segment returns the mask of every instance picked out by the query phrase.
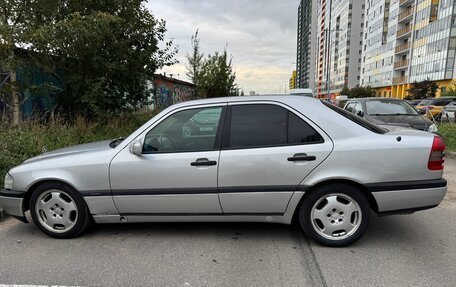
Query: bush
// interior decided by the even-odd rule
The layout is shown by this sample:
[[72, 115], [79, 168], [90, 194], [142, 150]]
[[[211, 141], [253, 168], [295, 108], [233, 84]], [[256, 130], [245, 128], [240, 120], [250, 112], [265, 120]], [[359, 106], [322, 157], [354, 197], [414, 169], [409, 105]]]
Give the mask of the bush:
[[443, 123], [438, 125], [438, 133], [444, 137], [445, 143], [448, 151], [456, 152], [456, 124], [454, 123]]
[[64, 147], [97, 141], [105, 140], [127, 136], [152, 117], [155, 113], [149, 112], [147, 113], [130, 114], [120, 117], [107, 119], [99, 123], [85, 121], [83, 118], [78, 118], [71, 124], [65, 123], [63, 120], [55, 119], [44, 125], [36, 121], [27, 121], [14, 128], [4, 124], [0, 124], [0, 188], [3, 187], [4, 176], [9, 169], [21, 163], [28, 158], [41, 154], [46, 150], [50, 151]]

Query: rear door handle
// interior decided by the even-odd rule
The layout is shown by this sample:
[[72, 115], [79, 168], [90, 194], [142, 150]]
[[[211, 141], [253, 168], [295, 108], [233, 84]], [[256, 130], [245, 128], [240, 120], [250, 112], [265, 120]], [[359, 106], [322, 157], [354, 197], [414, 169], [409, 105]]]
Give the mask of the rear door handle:
[[217, 164], [217, 162], [215, 161], [210, 161], [206, 158], [200, 158], [190, 164], [192, 165], [190, 166], [213, 166]]
[[316, 156], [308, 155], [305, 153], [298, 153], [293, 156], [294, 157], [290, 157], [289, 156], [288, 161], [294, 161], [292, 162], [299, 161], [314, 161], [316, 160]]

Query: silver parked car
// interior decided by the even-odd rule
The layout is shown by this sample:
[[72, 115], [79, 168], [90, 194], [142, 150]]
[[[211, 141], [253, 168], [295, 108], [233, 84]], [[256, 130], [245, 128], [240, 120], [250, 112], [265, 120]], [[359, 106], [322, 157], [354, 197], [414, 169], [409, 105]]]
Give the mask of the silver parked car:
[[126, 138], [81, 145], [45, 153], [30, 159], [10, 170], [5, 179], [5, 188], [0, 194], [0, 202], [6, 212], [27, 223], [24, 213], [29, 210], [36, 225], [46, 234], [60, 238], [73, 237], [83, 233], [92, 218], [97, 223], [172, 221], [232, 221], [269, 222], [290, 224], [295, 218], [311, 238], [327, 246], [342, 246], [350, 244], [360, 238], [367, 229], [371, 210], [379, 214], [408, 213], [437, 206], [446, 194], [447, 182], [442, 177], [445, 146], [441, 138], [433, 134], [416, 130], [396, 128], [390, 132], [348, 112], [316, 98], [285, 96], [270, 96], [221, 98], [185, 102], [167, 108]]
[[455, 122], [456, 120], [456, 101], [454, 101], [444, 107], [442, 111], [441, 121], [448, 121]]

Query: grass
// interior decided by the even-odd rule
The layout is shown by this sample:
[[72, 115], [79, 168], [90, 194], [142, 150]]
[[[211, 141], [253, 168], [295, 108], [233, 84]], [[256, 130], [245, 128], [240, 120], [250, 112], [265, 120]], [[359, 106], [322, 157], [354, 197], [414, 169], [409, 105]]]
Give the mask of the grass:
[[442, 123], [438, 125], [438, 133], [444, 137], [445, 142], [447, 151], [454, 152], [456, 152], [456, 123]]
[[13, 128], [5, 124], [0, 123], [0, 188], [3, 188], [4, 177], [9, 169], [21, 163], [28, 158], [41, 154], [46, 150], [49, 151], [64, 147], [91, 142], [98, 141], [127, 136], [152, 117], [155, 113], [151, 113], [132, 114], [99, 122], [88, 122], [81, 118], [76, 119], [73, 124], [68, 124], [59, 119], [50, 121], [45, 125], [41, 124], [37, 121], [31, 121], [23, 122], [18, 126]]

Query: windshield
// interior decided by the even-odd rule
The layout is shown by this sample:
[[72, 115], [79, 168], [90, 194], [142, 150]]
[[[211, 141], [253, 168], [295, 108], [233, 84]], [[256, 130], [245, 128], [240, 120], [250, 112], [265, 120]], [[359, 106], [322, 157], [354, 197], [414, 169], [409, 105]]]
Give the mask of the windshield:
[[390, 115], [418, 115], [415, 109], [407, 103], [403, 101], [398, 101], [394, 100], [388, 101], [382, 100], [378, 101], [374, 101], [368, 100], [370, 101], [366, 101], [366, 111], [367, 115], [373, 116]]
[[388, 130], [373, 124], [358, 116], [339, 107], [331, 104], [326, 101], [322, 100], [321, 102], [326, 106], [336, 112], [352, 121], [361, 126], [373, 132], [380, 134], [384, 134], [384, 133], [388, 132]]
[[433, 100], [425, 99], [427, 100], [423, 100], [417, 105], [420, 106], [426, 106], [431, 104]]

